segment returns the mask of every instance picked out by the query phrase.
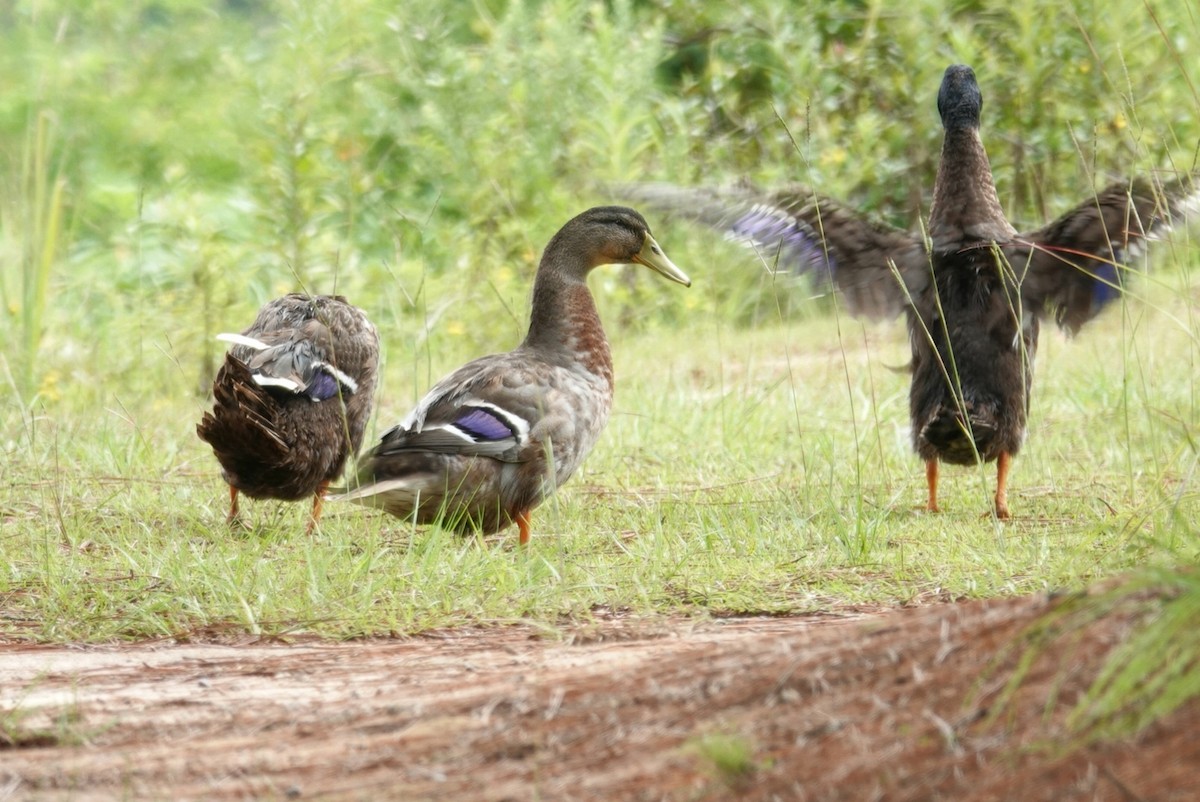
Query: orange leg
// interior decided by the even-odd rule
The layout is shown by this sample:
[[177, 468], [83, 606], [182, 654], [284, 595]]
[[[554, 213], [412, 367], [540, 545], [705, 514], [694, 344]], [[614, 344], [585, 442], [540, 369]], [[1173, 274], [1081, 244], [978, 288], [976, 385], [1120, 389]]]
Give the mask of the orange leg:
[[312, 510], [305, 531], [305, 535], [311, 535], [314, 530], [317, 526], [320, 519], [323, 505], [323, 498], [329, 484], [326, 480], [320, 484], [314, 495]]
[[939, 471], [938, 460], [935, 458], [926, 461], [926, 476], [928, 488], [928, 502], [926, 508], [928, 512], [940, 512], [937, 501], [937, 488]]
[[1011, 462], [1011, 455], [1007, 452], [1000, 452], [997, 461], [997, 486], [995, 496], [995, 513], [997, 518], [1003, 520], [1009, 519], [1010, 515], [1007, 505], [1007, 480]]
[[520, 545], [525, 546], [529, 543], [531, 532], [531, 515], [530, 511], [524, 510], [517, 513], [515, 520], [519, 529], [519, 541]]
[[239, 492], [236, 487], [230, 485], [230, 509], [227, 518], [227, 525], [234, 525], [240, 521], [240, 513], [238, 501]]

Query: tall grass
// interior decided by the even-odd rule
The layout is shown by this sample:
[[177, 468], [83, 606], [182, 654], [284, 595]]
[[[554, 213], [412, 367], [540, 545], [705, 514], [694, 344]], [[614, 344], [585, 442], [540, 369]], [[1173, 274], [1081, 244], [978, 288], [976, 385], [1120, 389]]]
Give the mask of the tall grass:
[[39, 374], [38, 366], [39, 350], [46, 325], [52, 273], [60, 258], [59, 252], [65, 237], [66, 185], [56, 153], [54, 121], [49, 113], [41, 110], [30, 123], [22, 153], [16, 196], [5, 199], [0, 209], [0, 238], [7, 263], [15, 267], [16, 281], [0, 280], [0, 299], [7, 317], [16, 321], [17, 337], [3, 339], [6, 354], [13, 356], [15, 364], [9, 364], [12, 388], [27, 405], [38, 388]]

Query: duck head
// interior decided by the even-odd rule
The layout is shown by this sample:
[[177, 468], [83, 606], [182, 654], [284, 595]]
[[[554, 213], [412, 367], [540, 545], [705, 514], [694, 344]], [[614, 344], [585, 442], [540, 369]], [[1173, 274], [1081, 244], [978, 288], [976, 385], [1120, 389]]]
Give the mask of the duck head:
[[945, 71], [938, 95], [937, 105], [945, 130], [979, 127], [983, 101], [974, 71], [967, 65], [951, 65]]

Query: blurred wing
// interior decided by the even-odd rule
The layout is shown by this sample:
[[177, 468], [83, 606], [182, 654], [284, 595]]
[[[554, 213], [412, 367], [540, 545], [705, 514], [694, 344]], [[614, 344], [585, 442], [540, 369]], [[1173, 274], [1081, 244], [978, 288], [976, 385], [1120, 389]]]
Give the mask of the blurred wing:
[[1125, 264], [1141, 254], [1149, 241], [1160, 238], [1162, 234], [1200, 208], [1200, 197], [1195, 176], [1186, 176], [1161, 185], [1144, 178], [1112, 184], [1090, 199], [1039, 230], [1019, 235], [1017, 239], [1003, 248], [1018, 276], [1023, 273], [1022, 294], [1031, 309], [1052, 311], [1059, 326], [1073, 334], [1121, 293]]
[[662, 184], [620, 186], [617, 191], [666, 213], [695, 220], [724, 233], [728, 238], [750, 244], [770, 268], [813, 276], [820, 282], [831, 282], [841, 292], [852, 314], [878, 319], [893, 317], [905, 308], [910, 294], [916, 294], [928, 279], [928, 260], [922, 242], [908, 232], [874, 221], [841, 204], [800, 187], [768, 194], [749, 186], [723, 189], [683, 188]]

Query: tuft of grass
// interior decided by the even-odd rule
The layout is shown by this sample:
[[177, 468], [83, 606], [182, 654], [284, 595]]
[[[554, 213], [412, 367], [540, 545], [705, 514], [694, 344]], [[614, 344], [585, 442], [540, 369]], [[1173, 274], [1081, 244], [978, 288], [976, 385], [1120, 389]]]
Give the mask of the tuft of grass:
[[[0, 712], [0, 753], [7, 750], [63, 746], [77, 746], [86, 744], [95, 733], [81, 725], [82, 718], [74, 705], [66, 705], [48, 721], [32, 721], [34, 714], [21, 706], [21, 700], [17, 699], [15, 703]], [[34, 686], [25, 689], [26, 693], [32, 690]]]
[[[1068, 597], [1033, 624], [1012, 648], [1019, 651], [1016, 666], [991, 714], [994, 720], [1004, 717], [1009, 701], [1038, 660], [1053, 652], [1057, 663], [1067, 664], [1060, 659], [1064, 648], [1069, 653], [1082, 632], [1097, 621], [1119, 615], [1129, 620], [1129, 632], [1111, 648], [1101, 669], [1084, 694], [1071, 705], [1064, 724], [1075, 740], [1064, 747], [1069, 749], [1097, 741], [1129, 738], [1200, 696], [1200, 639], [1192, 625], [1200, 608], [1200, 580], [1192, 566], [1141, 568], [1107, 584], [1103, 589]], [[1057, 692], [1045, 701], [1047, 715], [1058, 706]], [[1065, 744], [1055, 742], [1047, 748], [1062, 750]]]
[[696, 756], [713, 776], [728, 788], [733, 789], [742, 788], [759, 768], [754, 758], [754, 748], [750, 740], [740, 735], [721, 733], [710, 733], [698, 737], [689, 742], [685, 748]]
[[1082, 618], [1105, 614], [1116, 608], [1138, 605], [1146, 610], [1146, 618], [1125, 641], [1117, 646], [1084, 697], [1079, 701], [1068, 720], [1068, 727], [1088, 740], [1130, 736], [1200, 696], [1200, 637], [1194, 625], [1200, 612], [1200, 576], [1192, 569], [1147, 569], [1121, 581], [1117, 586], [1090, 601], [1091, 610], [1078, 613]]

